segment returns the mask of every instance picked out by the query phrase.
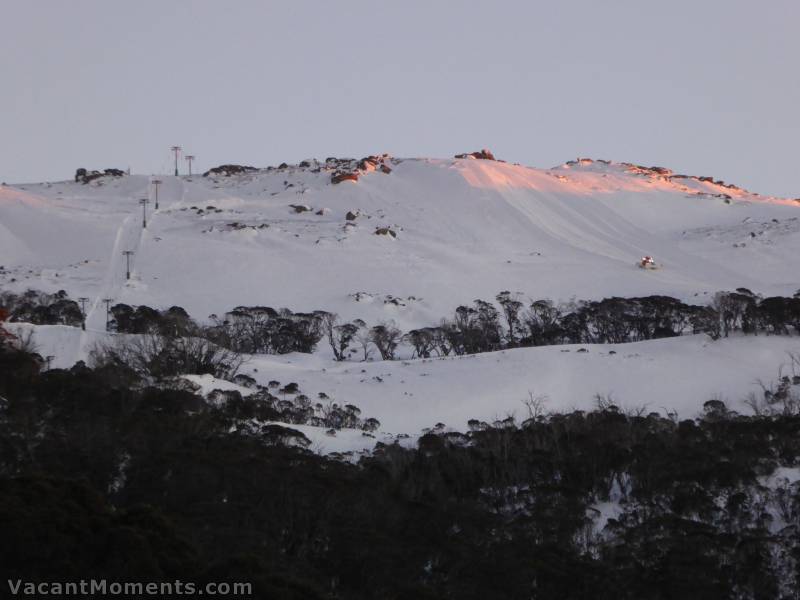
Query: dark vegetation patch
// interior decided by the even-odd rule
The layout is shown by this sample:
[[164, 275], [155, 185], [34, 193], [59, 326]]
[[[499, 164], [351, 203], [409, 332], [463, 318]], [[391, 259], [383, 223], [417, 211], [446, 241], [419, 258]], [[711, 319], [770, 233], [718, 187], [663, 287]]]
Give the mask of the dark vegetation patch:
[[126, 175], [126, 172], [120, 169], [111, 168], [100, 171], [95, 170], [89, 171], [84, 168], [77, 168], [74, 178], [76, 183], [88, 184], [92, 181], [105, 177], [111, 177], [118, 178]]
[[[671, 297], [659, 295], [629, 298], [614, 297], [596, 301], [574, 301], [558, 304], [546, 299], [528, 302], [520, 295], [505, 291], [496, 296], [495, 303], [476, 299], [472, 304], [458, 306], [452, 317], [444, 319], [438, 325], [411, 330], [404, 334], [391, 324], [379, 324], [361, 335], [371, 339], [383, 358], [394, 358], [394, 350], [401, 340], [411, 346], [415, 357], [462, 355], [513, 348], [570, 344], [616, 344], [680, 336], [687, 333], [705, 333], [715, 340], [737, 332], [754, 335], [800, 335], [800, 294], [790, 297], [761, 297], [741, 287], [736, 292], [718, 292], [708, 305], [691, 305]], [[357, 334], [365, 328], [363, 321], [348, 326], [335, 321], [326, 330], [334, 355], [341, 360], [356, 352], [352, 347], [358, 340]], [[381, 351], [376, 339], [385, 338], [387, 328], [391, 331], [392, 347], [388, 352]]]
[[124, 304], [118, 304], [111, 307], [111, 319], [109, 325], [111, 331], [134, 334], [157, 333], [164, 336], [202, 338], [235, 352], [253, 354], [283, 354], [293, 352], [312, 353], [322, 336], [321, 325], [325, 312], [295, 313], [287, 309], [275, 309], [265, 306], [247, 307], [243, 306], [237, 307], [221, 316], [211, 315], [209, 325], [199, 325], [180, 307], [159, 310], [143, 305], [134, 307]]
[[203, 174], [203, 177], [216, 176], [223, 176], [228, 177], [235, 175], [257, 171], [256, 167], [234, 164], [225, 164], [210, 169]]
[[[796, 468], [800, 450], [800, 418], [795, 414], [744, 418], [717, 401], [709, 402], [702, 417], [691, 420], [625, 413], [607, 402], [595, 411], [546, 416], [533, 411], [525, 422], [472, 423], [471, 431], [456, 434], [434, 426], [413, 449], [381, 444], [357, 465], [326, 459], [304, 449], [301, 436], [282, 426], [242, 427], [279, 416], [268, 402], [230, 396], [225, 403], [207, 404], [186, 390], [150, 386], [126, 369], [110, 366], [41, 372], [37, 360], [4, 344], [0, 350], [0, 560], [6, 577], [48, 581], [104, 577], [120, 580], [246, 581], [254, 584], [254, 598], [583, 598], [788, 598], [796, 595], [798, 580], [800, 485], [764, 486], [764, 478], [780, 467]], [[618, 508], [605, 523], [598, 515], [605, 504]]]
[[73, 326], [80, 326], [83, 320], [81, 309], [77, 302], [68, 298], [67, 292], [61, 290], [52, 294], [28, 289], [25, 293], [15, 294], [11, 292], [0, 292], [0, 308], [6, 311], [9, 322], [24, 322], [39, 325], [50, 325], [57, 324]]
[[[481, 300], [457, 307], [452, 317], [442, 319], [438, 325], [403, 332], [390, 321], [370, 325], [359, 319], [349, 323], [340, 322], [336, 315], [325, 311], [302, 313], [265, 306], [237, 307], [221, 316], [211, 315], [209, 324], [198, 324], [181, 306], [160, 310], [145, 306], [114, 305], [110, 309], [109, 331], [120, 333], [157, 335], [164, 339], [154, 345], [171, 346], [184, 345], [166, 354], [165, 364], [182, 365], [173, 356], [203, 354], [224, 358], [224, 366], [203, 360], [199, 364], [203, 370], [182, 372], [213, 373], [219, 376], [234, 376], [239, 354], [261, 354], [312, 353], [324, 338], [338, 361], [353, 358], [368, 360], [376, 353], [384, 360], [394, 359], [402, 343], [413, 349], [412, 357], [463, 355], [514, 348], [570, 344], [617, 344], [703, 333], [715, 340], [737, 332], [749, 335], [800, 335], [800, 292], [792, 297], [762, 297], [742, 287], [733, 292], [718, 292], [707, 305], [688, 304], [670, 296], [614, 297], [596, 301], [572, 301], [558, 304], [546, 299], [528, 301], [520, 294], [503, 291], [492, 302]], [[0, 304], [12, 321], [79, 326], [82, 320], [80, 307], [62, 291], [52, 295], [29, 291], [21, 295], [0, 293]]]

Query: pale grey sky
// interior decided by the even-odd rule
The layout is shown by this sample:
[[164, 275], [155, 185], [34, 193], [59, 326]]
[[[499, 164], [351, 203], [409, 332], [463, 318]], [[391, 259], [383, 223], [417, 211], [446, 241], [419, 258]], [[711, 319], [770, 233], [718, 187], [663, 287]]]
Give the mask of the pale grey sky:
[[156, 0], [0, 0], [3, 26], [0, 47], [0, 180], [16, 182], [71, 178], [76, 168], [131, 167], [134, 172], [158, 172], [169, 165], [169, 146], [179, 144], [197, 156], [198, 170], [229, 161], [263, 166], [313, 157], [356, 156], [386, 151], [397, 156], [444, 156], [488, 146], [501, 159], [547, 168], [579, 155], [664, 166], [686, 173], [715, 176], [762, 193], [800, 197], [800, 171], [797, 167], [800, 95], [800, 3], [796, 0], [546, 1], [446, 1]]

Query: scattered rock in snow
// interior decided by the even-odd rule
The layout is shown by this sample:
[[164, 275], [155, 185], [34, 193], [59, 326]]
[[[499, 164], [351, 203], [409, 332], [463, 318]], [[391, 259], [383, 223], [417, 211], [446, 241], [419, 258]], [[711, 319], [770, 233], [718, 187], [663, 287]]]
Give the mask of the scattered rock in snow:
[[406, 306], [405, 302], [402, 301], [402, 299], [391, 296], [392, 295], [387, 295], [384, 299], [384, 304], [391, 304], [397, 306]]
[[358, 302], [365, 301], [370, 301], [374, 299], [375, 295], [370, 293], [364, 292], [356, 292], [348, 295], [353, 299]]
[[393, 238], [397, 238], [397, 233], [392, 229], [388, 227], [379, 227], [374, 231], [375, 235], [388, 235]]

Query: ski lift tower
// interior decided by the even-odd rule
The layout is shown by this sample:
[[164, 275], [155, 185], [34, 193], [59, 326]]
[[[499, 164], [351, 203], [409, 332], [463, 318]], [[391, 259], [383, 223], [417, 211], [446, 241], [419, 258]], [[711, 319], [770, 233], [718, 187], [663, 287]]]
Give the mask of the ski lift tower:
[[174, 154], [174, 163], [175, 167], [174, 172], [175, 172], [175, 176], [179, 176], [178, 165], [178, 156], [181, 150], [181, 146], [174, 146], [170, 148], [172, 149], [171, 150]]
[[130, 280], [130, 259], [133, 254], [134, 256], [134, 251], [132, 250], [126, 250], [121, 253], [125, 256], [126, 260], [126, 280]]
[[162, 182], [162, 180], [158, 179], [153, 179], [151, 182], [154, 188], [154, 190], [155, 210], [158, 210], [159, 208], [158, 192], [159, 186]]
[[142, 226], [145, 230], [147, 227], [146, 210], [146, 206], [149, 202], [149, 198], [143, 198], [139, 200], [139, 202], [142, 206], [143, 210], [142, 217]]

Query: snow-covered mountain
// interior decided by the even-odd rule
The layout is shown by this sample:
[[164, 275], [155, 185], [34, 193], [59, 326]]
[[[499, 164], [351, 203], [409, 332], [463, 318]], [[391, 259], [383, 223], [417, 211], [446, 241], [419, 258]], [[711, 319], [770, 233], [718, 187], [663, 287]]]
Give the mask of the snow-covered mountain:
[[[475, 298], [490, 300], [506, 289], [528, 298], [561, 300], [663, 294], [701, 305], [716, 291], [745, 287], [762, 294], [791, 296], [799, 287], [800, 201], [758, 195], [711, 178], [679, 175], [665, 169], [582, 159], [551, 169], [537, 169], [486, 159], [395, 159], [383, 156], [364, 161], [305, 161], [299, 165], [193, 177], [161, 176], [157, 211], [150, 176], [102, 177], [88, 184], [66, 182], [0, 186], [0, 289], [18, 291], [32, 288], [89, 298], [87, 330], [39, 336], [62, 366], [84, 356], [90, 341], [104, 334], [104, 299], [163, 308], [179, 304], [199, 321], [242, 304], [287, 307], [296, 311], [324, 310], [371, 323], [393, 320], [403, 329], [432, 325]], [[639, 343], [617, 351], [614, 364], [601, 346], [580, 357], [552, 348], [523, 349], [462, 359], [467, 368], [446, 364], [454, 359], [389, 365], [333, 364], [322, 347], [316, 356], [261, 357], [254, 360], [260, 380], [280, 371], [284, 380], [306, 381], [317, 391], [339, 391], [397, 433], [442, 421], [460, 427], [468, 416], [487, 419], [518, 409], [527, 389], [550, 396], [554, 409], [587, 406], [593, 393], [618, 393], [621, 404], [640, 405], [660, 372], [659, 400], [688, 412], [715, 392], [732, 394], [757, 378], [771, 379], [787, 350], [800, 350], [797, 338], [729, 340], [707, 349], [708, 339], [687, 338]], [[661, 268], [653, 271], [636, 268], [642, 255], [652, 255]], [[132, 250], [132, 278], [126, 282], [125, 250]], [[149, 198], [144, 230], [141, 198]], [[357, 173], [357, 180], [337, 177], [340, 173]]]

